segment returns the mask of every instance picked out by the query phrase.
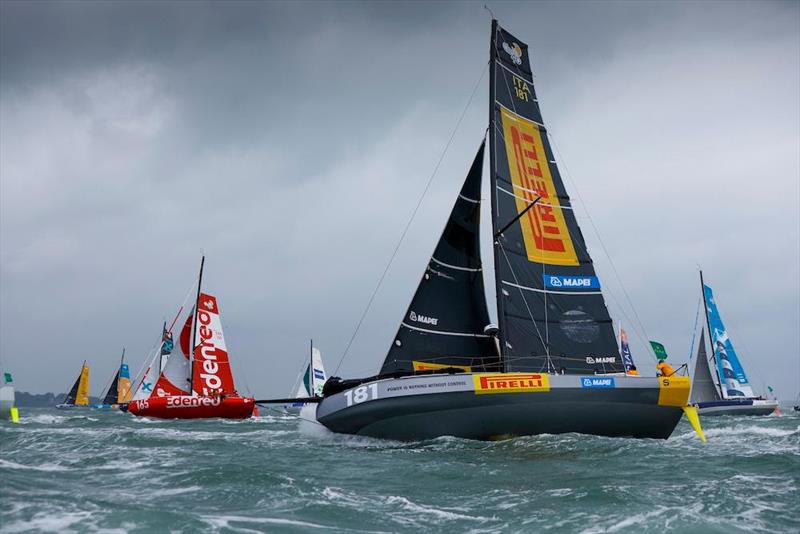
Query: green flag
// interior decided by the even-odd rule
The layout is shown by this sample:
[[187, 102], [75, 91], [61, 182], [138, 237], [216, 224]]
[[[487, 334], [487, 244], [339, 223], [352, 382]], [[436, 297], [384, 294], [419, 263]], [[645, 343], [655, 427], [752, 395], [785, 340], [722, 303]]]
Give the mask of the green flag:
[[12, 376], [11, 374], [6, 372], [4, 375], [5, 383], [9, 384], [12, 383]]
[[665, 348], [663, 344], [654, 341], [650, 341], [651, 346], [655, 354], [658, 359], [666, 359], [668, 356]]

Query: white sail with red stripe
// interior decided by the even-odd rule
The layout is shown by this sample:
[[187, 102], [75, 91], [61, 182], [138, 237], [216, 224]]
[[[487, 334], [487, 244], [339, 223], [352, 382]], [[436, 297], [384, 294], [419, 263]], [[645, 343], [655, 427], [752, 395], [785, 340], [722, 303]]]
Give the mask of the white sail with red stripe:
[[237, 395], [235, 387], [226, 346], [216, 297], [200, 292], [198, 300], [198, 311], [195, 323], [194, 338], [195, 342], [192, 375], [192, 388], [195, 393], [202, 396], [215, 395]]
[[170, 356], [154, 388], [152, 396], [164, 397], [190, 394], [190, 372], [189, 353], [192, 313], [187, 318], [181, 332], [179, 345], [181, 354], [173, 352]]

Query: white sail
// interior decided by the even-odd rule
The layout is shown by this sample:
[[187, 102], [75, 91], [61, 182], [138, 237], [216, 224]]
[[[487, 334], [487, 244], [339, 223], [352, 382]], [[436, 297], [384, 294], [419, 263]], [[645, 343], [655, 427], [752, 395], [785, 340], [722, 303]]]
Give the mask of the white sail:
[[309, 392], [314, 396], [322, 396], [322, 391], [326, 381], [328, 380], [323, 366], [321, 352], [316, 348], [312, 348], [311, 390], [313, 391]]

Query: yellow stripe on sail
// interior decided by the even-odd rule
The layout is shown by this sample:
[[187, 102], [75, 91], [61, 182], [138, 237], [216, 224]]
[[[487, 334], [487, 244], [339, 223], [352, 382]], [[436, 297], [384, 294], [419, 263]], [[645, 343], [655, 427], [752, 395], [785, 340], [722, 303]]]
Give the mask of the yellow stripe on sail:
[[414, 370], [417, 371], [437, 370], [441, 369], [454, 368], [462, 370], [465, 372], [471, 372], [471, 367], [469, 366], [431, 363], [413, 360], [412, 363]]
[[80, 379], [75, 401], [75, 405], [87, 406], [89, 403], [89, 366], [84, 366], [81, 371]]
[[131, 384], [129, 379], [121, 376], [118, 380], [118, 390], [117, 403], [128, 403], [131, 399]]

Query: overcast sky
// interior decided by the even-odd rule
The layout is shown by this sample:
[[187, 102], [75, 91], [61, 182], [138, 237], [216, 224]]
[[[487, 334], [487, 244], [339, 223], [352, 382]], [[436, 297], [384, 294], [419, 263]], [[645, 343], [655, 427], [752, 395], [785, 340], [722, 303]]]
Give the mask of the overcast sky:
[[[481, 3], [22, 2], [0, 1], [0, 358], [22, 391], [66, 391], [86, 358], [92, 367], [92, 394], [98, 394], [111, 375], [123, 345], [135, 371], [194, 283], [202, 251], [207, 255], [204, 288], [217, 296], [239, 388], [261, 397], [287, 394], [305, 359], [312, 336], [331, 372], [336, 367], [369, 297], [488, 60], [490, 18]], [[800, 2], [490, 3], [501, 23], [530, 46], [540, 105], [558, 150], [556, 155], [604, 287], [612, 316], [629, 329], [638, 366], [649, 374], [655, 367], [643, 344], [646, 337], [664, 342], [674, 362], [687, 361], [699, 295], [698, 265], [702, 267], [755, 389], [771, 383], [783, 399], [798, 395], [800, 369]], [[339, 374], [366, 375], [378, 370], [488, 124], [488, 80], [485, 76]]]

